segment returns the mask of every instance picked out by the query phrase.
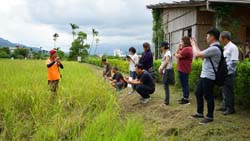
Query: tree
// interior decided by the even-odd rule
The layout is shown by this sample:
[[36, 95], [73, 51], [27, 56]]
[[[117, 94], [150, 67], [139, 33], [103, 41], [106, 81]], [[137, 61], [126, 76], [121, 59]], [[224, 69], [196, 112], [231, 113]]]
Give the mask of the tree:
[[71, 29], [72, 29], [73, 41], [75, 40], [76, 33], [76, 29], [79, 29], [79, 26], [75, 25], [77, 24], [70, 23]]
[[9, 58], [10, 56], [10, 51], [9, 47], [1, 47], [0, 50], [0, 58]]
[[56, 48], [56, 43], [57, 39], [59, 36], [58, 32], [57, 34], [56, 32], [53, 36], [54, 44], [54, 48]]
[[72, 47], [71, 45], [69, 56], [69, 60], [77, 60], [78, 55], [79, 56], [83, 58], [82, 59], [86, 58], [88, 55], [88, 50], [90, 46], [89, 45], [84, 43], [84, 42], [87, 38], [87, 34], [84, 32], [80, 31], [77, 35], [79, 36], [72, 42]]
[[92, 37], [93, 35], [91, 47], [89, 50], [89, 54], [90, 53], [92, 48], [93, 48], [95, 39], [95, 37], [99, 36], [97, 35], [100, 33], [93, 28], [92, 31]]
[[29, 49], [25, 48], [16, 48], [14, 51], [13, 57], [14, 55], [14, 57], [22, 59], [23, 58], [28, 57], [29, 51]]

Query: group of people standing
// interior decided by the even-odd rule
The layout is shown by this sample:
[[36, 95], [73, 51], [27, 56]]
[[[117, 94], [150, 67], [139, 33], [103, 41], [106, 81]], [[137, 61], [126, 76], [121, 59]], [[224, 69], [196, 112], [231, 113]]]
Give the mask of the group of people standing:
[[[189, 98], [190, 94], [189, 89], [189, 75], [192, 70], [192, 60], [195, 58], [203, 58], [202, 69], [195, 93], [197, 106], [197, 112], [190, 117], [198, 119], [201, 118], [200, 124], [206, 124], [213, 121], [215, 104], [214, 99], [213, 90], [218, 81], [219, 73], [223, 67], [223, 60], [226, 64], [226, 74], [221, 74], [223, 77], [222, 90], [223, 100], [221, 106], [217, 111], [222, 111], [223, 115], [235, 114], [234, 103], [234, 83], [236, 68], [239, 56], [239, 52], [237, 46], [231, 42], [231, 33], [227, 31], [220, 32], [218, 29], [214, 28], [207, 32], [206, 40], [209, 45], [207, 49], [201, 51], [197, 45], [196, 41], [192, 38], [187, 37], [183, 37], [176, 52], [175, 53], [171, 52], [170, 46], [168, 42], [162, 42], [161, 46], [162, 56], [162, 62], [158, 70], [162, 76], [165, 93], [164, 103], [167, 107], [170, 103], [170, 92], [169, 85], [174, 84], [175, 80], [173, 66], [173, 58], [175, 57], [177, 61], [177, 67], [179, 79], [181, 83], [183, 94], [182, 98], [178, 102], [181, 104], [190, 104]], [[126, 87], [129, 83], [133, 89], [128, 93], [131, 94], [136, 91], [141, 97], [140, 101], [145, 104], [150, 101], [150, 95], [155, 92], [155, 87], [153, 63], [153, 54], [151, 51], [149, 43], [144, 43], [143, 46], [144, 52], [139, 60], [139, 58], [134, 47], [129, 48], [130, 55], [127, 55], [127, 59], [129, 63], [130, 78], [125, 77], [119, 72], [119, 68], [115, 67], [111, 68], [111, 66], [107, 59], [103, 58], [102, 61], [104, 68], [103, 77], [110, 80], [111, 84], [119, 91]], [[52, 96], [56, 96], [59, 81], [61, 77], [60, 70], [63, 66], [55, 50], [50, 50], [50, 57], [47, 61], [46, 64], [48, 71], [48, 83]], [[208, 111], [206, 116], [204, 116], [204, 97], [207, 103], [207, 109]]]
[[[181, 83], [183, 95], [179, 101], [178, 99], [179, 104], [190, 104], [189, 75], [192, 70], [192, 60], [196, 58], [203, 58], [202, 69], [195, 93], [197, 106], [197, 110], [196, 114], [189, 116], [196, 119], [201, 118], [200, 124], [206, 124], [213, 121], [214, 115], [214, 107], [215, 107], [213, 91], [214, 87], [217, 83], [218, 72], [221, 71], [223, 59], [226, 63], [226, 71], [223, 81], [222, 90], [223, 100], [221, 106], [217, 111], [222, 111], [223, 115], [227, 115], [235, 113], [234, 104], [234, 81], [237, 63], [239, 56], [239, 52], [237, 46], [231, 42], [231, 33], [227, 31], [220, 32], [218, 29], [214, 28], [207, 32], [207, 36], [206, 39], [209, 47], [201, 52], [195, 40], [189, 37], [183, 37], [176, 52], [173, 53], [168, 42], [161, 42], [162, 62], [158, 70], [162, 76], [165, 93], [164, 105], [170, 105], [170, 92], [169, 85], [173, 84], [175, 83], [173, 65], [174, 56], [177, 61], [177, 67], [179, 79]], [[147, 104], [150, 100], [150, 95], [155, 92], [155, 85], [153, 73], [153, 54], [151, 51], [149, 43], [143, 43], [144, 52], [140, 60], [134, 47], [129, 48], [130, 55], [126, 57], [129, 62], [130, 75], [131, 79], [123, 77], [116, 67], [112, 68], [105, 58], [102, 60], [105, 67], [105, 70], [103, 74], [104, 77], [111, 77], [111, 70], [113, 70], [114, 76], [110, 79], [113, 86], [119, 90], [125, 88], [128, 84], [132, 84], [132, 91], [128, 93], [131, 94], [136, 91], [141, 97], [140, 101]], [[206, 116], [204, 116], [204, 97], [207, 103], [207, 109], [208, 111]]]

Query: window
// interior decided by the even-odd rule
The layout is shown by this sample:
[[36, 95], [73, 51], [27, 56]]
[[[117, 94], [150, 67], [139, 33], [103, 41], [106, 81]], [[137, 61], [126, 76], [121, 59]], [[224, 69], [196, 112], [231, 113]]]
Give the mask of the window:
[[183, 30], [183, 36], [193, 37], [192, 36], [192, 28], [187, 28]]

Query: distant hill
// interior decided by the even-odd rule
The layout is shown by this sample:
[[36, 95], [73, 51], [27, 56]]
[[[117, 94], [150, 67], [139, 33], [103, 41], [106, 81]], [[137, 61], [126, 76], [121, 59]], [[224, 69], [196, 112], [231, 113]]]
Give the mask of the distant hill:
[[32, 48], [33, 51], [37, 52], [41, 49], [40, 48], [36, 47], [29, 47], [29, 46], [18, 43], [13, 43], [7, 40], [0, 37], [0, 47], [14, 47], [18, 46], [28, 48]]

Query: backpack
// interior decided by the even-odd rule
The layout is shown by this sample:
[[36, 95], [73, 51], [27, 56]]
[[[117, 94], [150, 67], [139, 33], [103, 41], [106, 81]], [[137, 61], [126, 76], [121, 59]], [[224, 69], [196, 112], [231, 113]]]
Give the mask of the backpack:
[[219, 48], [221, 52], [221, 60], [220, 60], [217, 72], [216, 71], [213, 63], [211, 59], [211, 57], [209, 57], [209, 59], [211, 63], [216, 76], [215, 84], [219, 86], [223, 86], [224, 84], [225, 79], [227, 74], [228, 74], [227, 64], [223, 54], [223, 51], [220, 45], [214, 45]]

